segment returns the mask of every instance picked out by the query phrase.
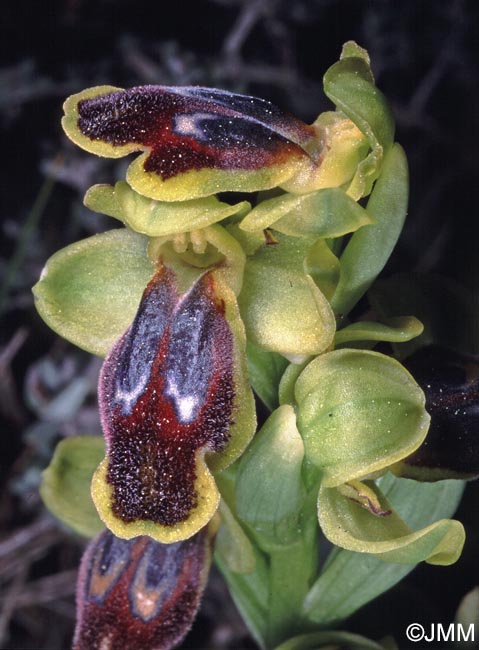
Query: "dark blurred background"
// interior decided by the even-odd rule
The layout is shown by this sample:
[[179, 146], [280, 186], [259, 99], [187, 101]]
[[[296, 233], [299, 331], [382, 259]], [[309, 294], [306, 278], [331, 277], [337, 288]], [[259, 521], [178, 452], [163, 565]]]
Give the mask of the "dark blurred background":
[[[47, 258], [62, 246], [112, 226], [108, 219], [88, 212], [82, 205], [83, 192], [95, 182], [110, 182], [124, 175], [125, 163], [100, 160], [77, 149], [66, 140], [60, 127], [61, 105], [67, 95], [98, 83], [125, 87], [138, 84], [209, 85], [266, 97], [309, 123], [330, 105], [322, 93], [322, 74], [339, 56], [342, 43], [352, 38], [369, 50], [377, 83], [391, 101], [397, 124], [397, 139], [406, 148], [411, 168], [411, 199], [407, 226], [385, 274], [401, 269], [439, 272], [472, 289], [477, 298], [479, 244], [478, 213], [479, 3], [475, 0], [207, 0], [162, 2], [139, 0], [3, 0], [0, 33], [0, 125], [4, 152], [1, 178], [0, 309], [0, 469], [0, 648], [61, 650], [69, 647], [73, 624], [75, 571], [84, 543], [64, 530], [44, 511], [38, 495], [39, 475], [48, 462], [56, 441], [65, 436], [100, 431], [94, 392], [100, 361], [62, 341], [45, 326], [34, 310], [31, 291]], [[418, 567], [407, 579], [345, 624], [348, 629], [378, 638], [392, 633], [400, 648], [408, 648], [403, 631], [409, 621], [450, 622], [463, 595], [479, 583], [479, 490], [470, 484], [458, 515], [466, 525], [468, 535], [464, 556], [450, 568]], [[226, 594], [219, 575], [213, 574], [198, 619], [183, 648], [216, 650], [255, 648]]]

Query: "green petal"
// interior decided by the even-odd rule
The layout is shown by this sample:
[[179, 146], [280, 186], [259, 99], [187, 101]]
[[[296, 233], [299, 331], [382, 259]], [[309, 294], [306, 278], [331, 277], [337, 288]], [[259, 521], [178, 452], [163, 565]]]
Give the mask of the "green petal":
[[[367, 553], [358, 553], [336, 547], [331, 553], [320, 575], [312, 587], [304, 603], [304, 613], [312, 621], [318, 624], [329, 624], [334, 621], [344, 620], [361, 607], [396, 584], [413, 569], [413, 565], [389, 563]], [[404, 479], [398, 479], [389, 473], [379, 480], [381, 491], [393, 504], [400, 515], [413, 530], [428, 525], [440, 518], [453, 516], [464, 490], [464, 483], [460, 481], [444, 481], [434, 484], [426, 484]]]
[[344, 315], [348, 313], [369, 288], [386, 263], [399, 237], [406, 217], [408, 197], [408, 173], [406, 157], [401, 147], [395, 144], [385, 158], [381, 173], [367, 204], [367, 210], [377, 222], [354, 233], [342, 254], [340, 260], [340, 279], [332, 300], [332, 306], [336, 314]]
[[314, 235], [318, 237], [337, 237], [354, 231], [363, 226], [374, 222], [373, 218], [357, 203], [342, 190], [338, 188], [332, 188], [301, 195], [285, 194], [262, 202], [249, 213], [242, 221], [241, 228], [246, 231], [262, 230], [268, 227], [272, 227], [283, 234], [296, 236], [307, 235]]
[[296, 426], [295, 412], [291, 406], [280, 406], [268, 419], [253, 441], [240, 463], [236, 483], [236, 504], [238, 515], [251, 529], [263, 548], [268, 549], [293, 543], [298, 538], [299, 520], [304, 494], [301, 476], [301, 471], [304, 454], [304, 445]]
[[419, 336], [422, 332], [424, 328], [421, 322], [416, 318], [412, 316], [401, 316], [389, 319], [387, 323], [382, 323], [366, 321], [357, 322], [347, 326], [336, 332], [335, 339], [335, 346], [361, 341], [383, 341], [399, 343], [407, 341]]
[[135, 192], [126, 182], [121, 181], [116, 183], [114, 187], [106, 185], [96, 185], [89, 189], [84, 199], [85, 205], [96, 212], [104, 213], [119, 219], [133, 230], [151, 237], [158, 237], [201, 229], [237, 213], [246, 212], [250, 209], [250, 204], [246, 201], [231, 205], [220, 201], [214, 196], [193, 200], [177, 202], [169, 202], [155, 201]]
[[147, 238], [125, 229], [118, 229], [99, 234], [72, 244], [54, 254], [48, 261], [37, 284], [33, 288], [37, 310], [48, 325], [61, 336], [82, 348], [97, 355], [104, 356], [133, 320], [144, 289], [154, 272], [154, 267], [147, 254]]
[[318, 498], [318, 513], [320, 525], [326, 537], [333, 543], [343, 548], [362, 553], [370, 553], [385, 561], [409, 564], [416, 564], [424, 560], [431, 564], [448, 565], [456, 562], [461, 553], [465, 538], [464, 528], [458, 521], [445, 519], [440, 520], [418, 531], [412, 531], [402, 519], [392, 509], [388, 501], [374, 484], [370, 482], [369, 486], [376, 494], [383, 511], [392, 511], [388, 516], [375, 516], [352, 500], [343, 496], [336, 488], [321, 487]]
[[99, 436], [78, 436], [62, 440], [57, 446], [50, 464], [43, 472], [40, 493], [44, 503], [53, 514], [76, 532], [87, 537], [93, 537], [103, 530], [104, 526], [97, 514], [90, 493], [90, 485], [93, 473], [104, 454], [105, 447], [103, 438]]
[[301, 356], [321, 353], [331, 344], [335, 327], [335, 319], [328, 302], [309, 276], [303, 270], [304, 258], [313, 242], [310, 238], [291, 238], [281, 235], [275, 245], [265, 245], [253, 256], [248, 259], [245, 269], [244, 287], [239, 297], [241, 311], [248, 335], [253, 343], [264, 348], [284, 355]]
[[344, 349], [325, 354], [312, 361], [302, 372], [296, 383], [295, 394], [298, 407], [298, 428], [305, 442], [306, 458], [323, 472], [323, 482], [326, 487], [332, 487], [385, 469], [417, 448], [425, 438], [430, 419], [424, 408], [425, 400], [423, 392], [408, 372], [396, 360], [376, 352]]

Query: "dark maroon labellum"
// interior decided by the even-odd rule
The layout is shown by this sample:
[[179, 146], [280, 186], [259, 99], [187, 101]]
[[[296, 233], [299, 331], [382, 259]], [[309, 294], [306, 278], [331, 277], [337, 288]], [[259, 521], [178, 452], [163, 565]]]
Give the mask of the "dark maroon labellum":
[[166, 650], [180, 642], [189, 629], [197, 611], [209, 567], [211, 554], [211, 541], [206, 528], [186, 541], [165, 545], [143, 536], [130, 540], [119, 539], [107, 530], [102, 533], [89, 544], [82, 560], [77, 589], [77, 623], [74, 640], [73, 650]]
[[185, 521], [197, 503], [195, 488], [196, 453], [203, 448], [216, 452], [221, 451], [228, 441], [233, 408], [234, 389], [233, 374], [233, 337], [224, 313], [224, 303], [214, 295], [214, 275], [210, 272], [203, 275], [186, 294], [180, 296], [176, 289], [174, 272], [162, 265], [145, 290], [137, 315], [131, 327], [113, 348], [103, 365], [99, 387], [102, 421], [107, 442], [108, 467], [107, 480], [113, 488], [112, 511], [123, 521], [148, 520], [167, 526]]
[[471, 478], [479, 476], [479, 361], [477, 357], [463, 355], [432, 345], [420, 349], [403, 362], [424, 391], [426, 396], [426, 408], [431, 417], [431, 424], [426, 440], [419, 449], [402, 462], [411, 469], [405, 468], [404, 474], [423, 480], [435, 480], [443, 478]]
[[137, 143], [139, 147], [152, 150], [143, 164], [145, 171], [157, 173], [165, 180], [182, 172], [207, 168], [230, 170], [237, 169], [252, 170], [279, 163], [285, 158], [309, 156], [301, 146], [313, 136], [312, 128], [263, 99], [202, 87], [170, 87], [150, 85], [117, 91], [78, 102], [78, 128], [85, 137], [115, 146]]

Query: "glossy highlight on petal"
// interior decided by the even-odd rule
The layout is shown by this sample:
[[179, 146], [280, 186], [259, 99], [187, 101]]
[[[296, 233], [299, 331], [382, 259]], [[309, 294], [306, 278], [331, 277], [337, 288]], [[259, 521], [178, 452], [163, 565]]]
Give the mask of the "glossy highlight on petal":
[[206, 529], [185, 541], [167, 545], [158, 543], [147, 537], [138, 537], [132, 540], [119, 539], [107, 530], [91, 541], [82, 559], [77, 588], [77, 622], [73, 646], [74, 650], [166, 650], [180, 642], [190, 628], [197, 611], [211, 561], [211, 545], [212, 537]]
[[152, 198], [174, 201], [208, 195], [220, 191], [252, 191], [274, 187], [312, 164], [309, 150], [316, 146], [314, 129], [265, 100], [204, 87], [171, 87], [151, 85], [135, 87], [125, 90], [109, 86], [92, 87], [66, 100], [63, 126], [67, 134], [76, 144], [95, 154], [108, 157], [119, 157], [135, 151], [147, 152], [130, 166], [127, 180], [136, 191]]
[[107, 456], [93, 477], [92, 495], [100, 516], [110, 530], [121, 537], [129, 538], [142, 534], [150, 535], [159, 541], [172, 542], [192, 535], [210, 520], [218, 506], [219, 494], [204, 458], [206, 451], [214, 454], [224, 451], [228, 445], [237, 410], [236, 346], [232, 330], [225, 316], [225, 301], [218, 297], [214, 272], [206, 272], [184, 295], [179, 295], [172, 270], [162, 264], [145, 290], [136, 318], [129, 329], [113, 348], [104, 363], [100, 378], [99, 395], [103, 427], [107, 443]]

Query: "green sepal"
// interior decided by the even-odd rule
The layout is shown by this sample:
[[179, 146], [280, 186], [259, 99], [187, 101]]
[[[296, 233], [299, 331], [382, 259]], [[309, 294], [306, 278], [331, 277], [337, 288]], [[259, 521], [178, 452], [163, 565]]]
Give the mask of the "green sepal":
[[450, 565], [457, 561], [461, 554], [465, 539], [464, 528], [460, 522], [448, 519], [443, 519], [414, 532], [398, 515], [376, 485], [370, 481], [367, 486], [374, 492], [383, 512], [390, 512], [383, 516], [376, 516], [353, 500], [342, 495], [338, 489], [321, 486], [318, 497], [318, 518], [323, 533], [332, 543], [346, 549], [362, 553], [370, 553], [385, 561], [403, 564], [416, 564], [422, 561], [439, 565]]
[[388, 319], [383, 323], [367, 321], [362, 321], [351, 324], [337, 331], [335, 337], [335, 346], [339, 346], [352, 343], [371, 341], [381, 341], [397, 343], [401, 343], [406, 342], [421, 335], [424, 328], [423, 324], [413, 316], [399, 316]]
[[375, 85], [367, 56], [354, 42], [348, 42], [343, 48], [341, 60], [331, 66], [325, 74], [323, 80], [325, 93], [338, 109], [350, 118], [367, 138], [371, 149], [370, 154], [359, 163], [356, 174], [349, 186], [348, 192], [353, 198], [357, 199], [368, 194], [381, 169], [383, 157], [392, 145], [394, 136], [394, 122], [390, 108], [384, 96]]
[[[264, 648], [267, 631], [268, 605], [270, 594], [270, 571], [264, 555], [255, 544], [250, 544], [254, 559], [254, 570], [250, 572], [238, 572], [236, 564], [228, 555], [224, 558], [221, 547], [216, 549], [215, 556], [215, 561], [227, 584], [231, 595], [249, 629], [261, 648]], [[235, 463], [226, 470], [215, 475], [218, 486], [232, 516], [236, 519], [235, 491], [234, 487], [236, 471], [239, 464]]]
[[265, 245], [246, 261], [244, 286], [239, 298], [240, 307], [248, 336], [253, 343], [266, 349], [297, 359], [308, 355], [322, 353], [331, 343], [334, 335], [335, 325], [334, 315], [328, 302], [309, 275], [304, 272], [303, 267], [304, 258], [313, 242], [311, 238], [295, 238], [279, 235], [276, 245]]
[[[392, 587], [413, 570], [414, 566], [387, 562], [367, 553], [360, 553], [337, 547], [330, 553], [321, 573], [311, 588], [304, 602], [303, 611], [306, 618], [317, 624], [326, 625], [346, 619], [361, 607]], [[428, 525], [439, 519], [452, 516], [457, 508], [464, 490], [464, 482], [450, 480], [432, 484], [419, 483], [415, 481], [397, 478], [388, 473], [378, 481], [382, 492], [412, 529]]]
[[254, 391], [265, 405], [272, 411], [279, 405], [278, 395], [278, 385], [285, 370], [288, 365], [288, 361], [283, 357], [276, 353], [267, 351], [247, 341], [246, 353], [247, 351], [247, 361], [249, 380]]
[[241, 221], [241, 229], [250, 232], [271, 227], [275, 230], [284, 234], [295, 236], [312, 235], [323, 238], [330, 237], [338, 237], [356, 230], [362, 226], [374, 223], [374, 219], [357, 203], [340, 188], [331, 188], [301, 195], [296, 195], [287, 193], [261, 202]]
[[359, 635], [347, 632], [339, 631], [323, 631], [321, 632], [315, 632], [294, 637], [276, 646], [275, 650], [385, 650], [384, 646], [371, 640]]
[[[408, 198], [408, 171], [406, 157], [401, 147], [396, 143], [385, 157], [380, 176], [368, 201], [366, 210], [375, 218], [376, 223], [366, 228], [362, 228], [353, 234], [340, 258], [340, 277], [331, 304], [336, 314], [343, 316], [349, 312], [368, 289], [384, 267], [399, 237], [406, 217]], [[409, 311], [401, 311], [402, 315]]]
[[427, 432], [430, 418], [424, 408], [425, 400], [424, 393], [403, 366], [392, 358], [373, 351], [343, 349], [323, 354], [308, 364], [296, 381], [295, 392], [298, 416], [298, 428], [304, 440], [306, 459], [322, 471], [324, 487], [334, 487], [355, 479], [386, 470], [390, 466], [414, 451], [423, 441]]
[[129, 326], [135, 315], [144, 289], [156, 269], [147, 254], [148, 238], [123, 228], [92, 236], [70, 245], [54, 254], [48, 261], [37, 284], [33, 288], [37, 310], [46, 323], [58, 334], [78, 346], [94, 354], [104, 356]]
[[479, 353], [479, 334], [477, 308], [477, 302], [467, 289], [452, 280], [437, 274], [403, 272], [377, 281], [367, 295], [373, 307], [381, 317], [392, 317], [407, 313], [414, 314], [424, 323], [424, 331], [419, 337], [409, 343], [396, 347], [395, 352], [401, 357], [408, 356], [421, 347], [431, 344], [435, 344], [464, 353]]
[[132, 230], [151, 237], [159, 237], [201, 229], [235, 214], [248, 212], [251, 206], [247, 201], [231, 205], [220, 201], [214, 196], [184, 201], [174, 201], [170, 202], [158, 201], [148, 198], [136, 192], [125, 181], [118, 181], [115, 186], [103, 185], [95, 185], [88, 190], [84, 199], [85, 205], [93, 211], [109, 215], [120, 220]]
[[296, 541], [300, 532], [300, 518], [304, 494], [301, 473], [304, 451], [303, 441], [296, 427], [296, 418], [292, 406], [281, 406], [274, 411], [257, 434], [240, 462], [236, 482], [236, 507], [239, 518], [249, 526], [255, 538], [263, 549], [268, 551], [291, 544]]
[[104, 525], [100, 519], [94, 506], [90, 492], [90, 485], [93, 474], [98, 464], [103, 458], [105, 451], [105, 445], [102, 437], [85, 435], [63, 439], [56, 447], [52, 458], [48, 467], [43, 471], [40, 492], [42, 499], [47, 508], [62, 522], [79, 534], [90, 538], [96, 535], [104, 529]]

